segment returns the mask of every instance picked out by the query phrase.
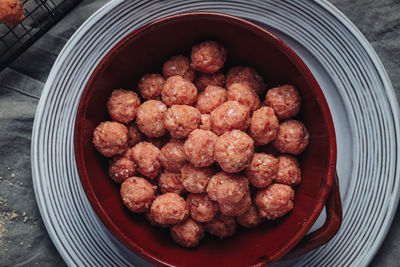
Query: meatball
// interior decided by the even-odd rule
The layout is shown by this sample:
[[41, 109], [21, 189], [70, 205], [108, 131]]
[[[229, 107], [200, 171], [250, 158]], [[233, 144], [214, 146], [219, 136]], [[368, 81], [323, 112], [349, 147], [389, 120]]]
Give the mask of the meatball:
[[195, 86], [197, 87], [198, 91], [203, 91], [207, 86], [212, 85], [216, 86], [223, 87], [225, 83], [225, 75], [220, 71], [217, 72], [213, 74], [201, 73], [198, 74], [196, 79], [194, 82]]
[[3, 23], [9, 26], [15, 26], [24, 19], [24, 8], [22, 3], [21, 0], [4, 0], [0, 1], [0, 23]]
[[148, 100], [141, 105], [138, 109], [136, 123], [141, 132], [145, 134], [148, 138], [157, 138], [163, 136], [167, 131], [164, 126], [164, 116], [167, 110], [167, 106], [160, 101], [154, 100]]
[[188, 136], [193, 130], [197, 129], [200, 123], [201, 119], [201, 114], [198, 109], [190, 106], [184, 105], [172, 105], [167, 111], [164, 117], [164, 126], [169, 132], [173, 138], [184, 138]]
[[224, 88], [217, 86], [210, 85], [212, 86], [207, 86], [207, 87], [204, 91], [200, 93], [197, 99], [196, 105], [195, 105], [198, 110], [202, 113], [209, 113], [219, 106], [227, 100], [227, 92]]
[[301, 97], [299, 93], [295, 87], [291, 85], [281, 85], [283, 86], [276, 87], [268, 90], [265, 101], [267, 105], [273, 109], [277, 117], [281, 120], [289, 118], [297, 115], [300, 109], [301, 105]]
[[127, 125], [128, 130], [128, 145], [132, 147], [144, 139], [144, 136], [142, 132], [140, 131], [135, 122], [132, 122]]
[[218, 213], [211, 221], [207, 222], [205, 226], [207, 231], [211, 234], [216, 236], [222, 239], [223, 238], [231, 236], [235, 234], [237, 229], [237, 225], [234, 217], [226, 216]]
[[218, 203], [212, 201], [206, 193], [198, 194], [194, 194], [192, 193], [187, 196], [187, 202], [189, 206], [190, 213], [190, 217], [194, 220], [201, 223], [207, 222], [211, 220], [217, 213], [219, 209], [218, 207]]
[[228, 100], [235, 101], [236, 101], [243, 105], [248, 107], [249, 108], [251, 113], [252, 113], [260, 107], [260, 99], [256, 92], [249, 85], [245, 83], [234, 83], [227, 87], [227, 96]]
[[134, 176], [136, 172], [136, 167], [134, 162], [129, 158], [116, 156], [117, 157], [119, 157], [110, 162], [109, 170], [108, 172], [110, 177], [117, 183], [121, 183], [128, 178]]
[[184, 247], [196, 247], [199, 243], [199, 242], [204, 236], [204, 225], [200, 224], [189, 218], [186, 221], [179, 224], [174, 225], [170, 228], [170, 232], [172, 237], [175, 242]]
[[110, 122], [106, 121], [108, 122], [103, 122], [98, 125], [95, 130], [93, 134], [93, 142], [96, 148], [102, 155], [106, 157], [110, 157], [124, 153], [127, 148], [128, 133], [128, 129], [122, 124], [117, 122]]
[[113, 91], [111, 96], [108, 101], [107, 105], [108, 111], [112, 119], [112, 120], [127, 124], [131, 121], [135, 119], [137, 112], [138, 108], [140, 105], [140, 99], [135, 92], [126, 90], [120, 89]]
[[185, 165], [186, 161], [184, 153], [184, 142], [183, 140], [171, 139], [166, 145], [162, 147], [159, 160], [160, 160], [161, 165], [167, 170], [171, 172], [180, 172], [182, 167]]
[[254, 143], [253, 139], [249, 137], [246, 133], [238, 130], [235, 130], [225, 133], [218, 138], [215, 143], [214, 154], [215, 160], [225, 172], [231, 173], [238, 172], [242, 170], [248, 166], [252, 160], [254, 153]]
[[197, 129], [190, 133], [188, 138], [184, 144], [184, 154], [187, 160], [191, 162], [195, 167], [204, 167], [212, 165], [214, 162], [214, 146], [216, 141], [218, 137], [213, 132], [204, 130]]
[[278, 158], [279, 163], [278, 164], [278, 171], [275, 180], [277, 183], [284, 184], [291, 186], [295, 186], [301, 182], [301, 172], [298, 161], [295, 157], [288, 155], [280, 155]]
[[186, 164], [181, 170], [182, 178], [181, 176], [183, 186], [188, 192], [195, 193], [201, 193], [205, 192], [208, 183], [212, 176], [214, 175], [215, 171], [212, 167], [197, 168], [191, 164]]
[[140, 213], [147, 212], [150, 208], [152, 204], [154, 197], [155, 189], [152, 184], [143, 178], [139, 177], [130, 177], [124, 181], [121, 185], [120, 192], [122, 200], [125, 206], [131, 211], [136, 213]]
[[165, 172], [166, 171], [162, 172], [159, 178], [159, 184], [162, 193], [169, 193], [167, 192], [175, 193], [180, 195], [184, 192], [184, 188], [181, 181], [181, 173]]
[[308, 144], [309, 140], [309, 134], [304, 124], [296, 120], [286, 120], [280, 124], [280, 125], [276, 139], [273, 142], [274, 147], [281, 153], [287, 153], [295, 155], [298, 155], [304, 151]]
[[168, 228], [170, 226], [167, 224], [161, 224], [157, 223], [152, 215], [152, 214], [149, 210], [146, 214], [145, 212], [145, 216], [148, 222], [153, 226], [164, 228]]
[[252, 203], [251, 196], [250, 197], [250, 192], [248, 189], [248, 191], [242, 199], [238, 202], [234, 204], [219, 204], [219, 206], [221, 214], [228, 216], [239, 216], [245, 213], [250, 207]]
[[194, 84], [189, 81], [178, 75], [176, 75], [168, 78], [165, 82], [161, 92], [162, 100], [165, 104], [169, 106], [176, 105], [192, 105], [196, 101], [197, 95], [197, 89]]
[[139, 173], [152, 179], [156, 178], [160, 172], [161, 168], [161, 165], [158, 159], [160, 154], [160, 150], [152, 144], [148, 142], [140, 142], [132, 148], [131, 156], [133, 160], [137, 166]]
[[210, 114], [201, 114], [201, 121], [199, 127], [199, 129], [206, 130], [211, 130], [210, 119]]
[[226, 87], [228, 88], [231, 84], [236, 83], [248, 84], [250, 87], [254, 89], [256, 93], [260, 95], [264, 93], [266, 89], [266, 84], [265, 84], [263, 79], [254, 69], [249, 67], [237, 66], [238, 67], [231, 68], [228, 72], [226, 78]]
[[207, 187], [206, 191], [211, 199], [218, 202], [220, 204], [228, 204], [232, 205], [237, 203], [243, 199], [249, 190], [249, 183], [246, 177], [239, 175], [232, 174], [223, 172], [219, 172], [212, 177]]
[[114, 162], [120, 158], [121, 157], [127, 158], [131, 160], [133, 160], [131, 156], [131, 152], [132, 148], [130, 147], [128, 147], [123, 154], [119, 156], [115, 156], [112, 161], [113, 162]]
[[191, 67], [196, 70], [201, 72], [208, 73], [214, 73], [222, 68], [226, 60], [226, 55], [227, 53], [224, 47], [217, 43], [213, 41], [207, 41], [196, 45], [192, 46], [191, 57]]
[[140, 80], [138, 86], [138, 92], [139, 92], [143, 99], [150, 100], [157, 100], [159, 99], [161, 95], [161, 91], [165, 82], [165, 80], [161, 75], [157, 74], [145, 74]]
[[177, 55], [179, 56], [174, 56], [170, 58], [167, 62], [164, 63], [162, 71], [165, 78], [168, 78], [172, 76], [178, 75], [190, 81], [192, 83], [195, 78], [195, 72], [190, 66], [190, 59], [182, 55]]
[[254, 186], [258, 188], [262, 188], [266, 187], [271, 184], [274, 179], [276, 178], [278, 170], [278, 159], [271, 155], [262, 153], [255, 153], [253, 159], [250, 164], [246, 169], [246, 175], [250, 183]]
[[255, 227], [261, 224], [262, 220], [263, 220], [258, 214], [256, 207], [253, 205], [251, 205], [249, 209], [243, 214], [240, 216], [236, 218], [238, 224], [244, 227], [249, 228]]
[[273, 184], [268, 187], [260, 190], [256, 195], [254, 200], [256, 205], [258, 209], [258, 213], [260, 217], [265, 218], [272, 220], [283, 216], [292, 210], [293, 206], [294, 194], [294, 190], [290, 186], [281, 184]]
[[175, 193], [166, 193], [157, 197], [153, 202], [150, 209], [151, 215], [154, 219], [156, 223], [161, 224], [176, 224], [182, 222], [188, 218], [189, 212], [189, 207], [186, 201], [182, 197]]
[[211, 127], [212, 131], [218, 135], [222, 135], [224, 133], [235, 129], [239, 130], [246, 131], [250, 124], [250, 110], [245, 106], [236, 101], [227, 101], [215, 109], [211, 113]]
[[252, 114], [249, 132], [251, 137], [253, 138], [256, 145], [264, 145], [269, 143], [273, 141], [276, 137], [278, 132], [279, 126], [279, 121], [274, 112], [272, 108], [268, 107], [262, 107], [256, 111]]

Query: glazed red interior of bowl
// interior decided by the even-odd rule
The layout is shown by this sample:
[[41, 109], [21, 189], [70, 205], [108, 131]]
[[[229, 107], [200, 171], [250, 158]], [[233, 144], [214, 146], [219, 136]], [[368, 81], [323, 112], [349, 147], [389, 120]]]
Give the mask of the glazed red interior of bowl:
[[[154, 263], [181, 266], [203, 266], [207, 265], [228, 266], [246, 266], [275, 261], [285, 254], [299, 242], [316, 220], [323, 207], [331, 186], [336, 162], [336, 148], [334, 130], [328, 107], [321, 90], [310, 72], [297, 55], [281, 41], [265, 30], [251, 23], [228, 15], [206, 12], [194, 12], [164, 18], [141, 28], [130, 34], [109, 52], [94, 71], [83, 93], [77, 115], [75, 130], [75, 149], [77, 166], [82, 183], [89, 200], [101, 220], [115, 236], [134, 252]], [[169, 230], [151, 226], [142, 215], [129, 212], [122, 204], [119, 193], [119, 185], [114, 183], [107, 175], [108, 161], [96, 151], [92, 143], [93, 131], [100, 122], [110, 120], [106, 106], [108, 98], [114, 89], [121, 88], [136, 90], [137, 83], [141, 76], [147, 73], [160, 73], [162, 64], [171, 56], [179, 54], [190, 55], [191, 46], [204, 40], [215, 40], [224, 45], [228, 52], [226, 69], [232, 66], [241, 65], [254, 67], [264, 78], [270, 87], [285, 84], [293, 84], [298, 88], [303, 98], [301, 111], [298, 118], [304, 122], [310, 133], [310, 144], [300, 158], [303, 180], [296, 190], [294, 210], [281, 219], [265, 223], [255, 229], [238, 229], [238, 233], [232, 237], [220, 240], [207, 234], [196, 249], [187, 249], [176, 245], [170, 237]]]

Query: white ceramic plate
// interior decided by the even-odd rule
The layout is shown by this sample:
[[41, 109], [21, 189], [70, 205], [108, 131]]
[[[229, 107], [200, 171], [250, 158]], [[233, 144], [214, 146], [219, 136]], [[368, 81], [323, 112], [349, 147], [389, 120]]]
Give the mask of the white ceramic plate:
[[[160, 17], [185, 11], [202, 10], [223, 12], [248, 19], [271, 30], [297, 52], [312, 71], [324, 92], [332, 113], [337, 137], [338, 151], [337, 171], [339, 175], [344, 215], [343, 223], [339, 232], [328, 244], [293, 261], [289, 265], [308, 266], [366, 266], [372, 259], [385, 237], [395, 213], [399, 197], [399, 159], [400, 153], [399, 108], [389, 79], [380, 61], [367, 41], [350, 21], [326, 1], [250, 1], [201, 1], [156, 1], [143, 2], [117, 0], [110, 2], [97, 12], [80, 27], [61, 52], [48, 78], [37, 109], [32, 136], [32, 170], [35, 193], [42, 216], [50, 236], [66, 263], [70, 265], [113, 266], [144, 265], [148, 264], [124, 247], [102, 224], [92, 209], [83, 191], [76, 168], [73, 145], [73, 134], [76, 112], [80, 96], [91, 74], [104, 55], [120, 40], [133, 30]], [[312, 229], [318, 228], [325, 218], [323, 213]]]

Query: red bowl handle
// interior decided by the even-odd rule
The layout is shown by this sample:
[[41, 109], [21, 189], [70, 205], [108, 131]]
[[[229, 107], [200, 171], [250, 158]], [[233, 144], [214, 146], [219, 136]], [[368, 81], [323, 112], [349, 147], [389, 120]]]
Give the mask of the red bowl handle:
[[323, 226], [317, 230], [307, 235], [287, 254], [281, 260], [289, 260], [302, 255], [308, 252], [321, 246], [326, 243], [336, 234], [340, 227], [342, 220], [342, 208], [340, 195], [338, 178], [336, 172], [333, 182], [330, 194], [326, 202], [326, 210], [327, 216], [325, 222]]

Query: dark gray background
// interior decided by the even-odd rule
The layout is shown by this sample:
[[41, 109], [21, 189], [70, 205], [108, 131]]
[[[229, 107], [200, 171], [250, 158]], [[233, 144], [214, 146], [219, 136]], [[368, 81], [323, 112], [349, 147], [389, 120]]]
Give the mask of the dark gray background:
[[[43, 87], [52, 65], [63, 46], [76, 29], [95, 11], [107, 2], [107, 0], [87, 0], [81, 4], [6, 69], [0, 73], [0, 250], [0, 266], [64, 266], [65, 264], [54, 247], [42, 222], [35, 200], [32, 184], [30, 164], [30, 142], [32, 126], [36, 107]], [[342, 11], [360, 30], [371, 43], [382, 61], [392, 81], [398, 101], [400, 97], [400, 0], [330, 0], [330, 2]], [[400, 212], [398, 211], [384, 243], [370, 266], [400, 266]]]

